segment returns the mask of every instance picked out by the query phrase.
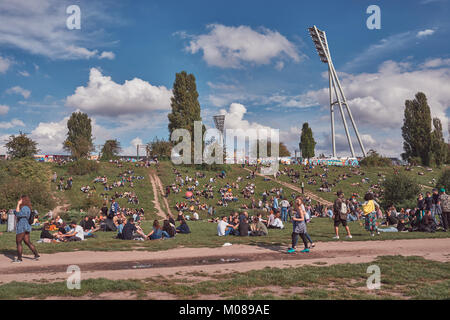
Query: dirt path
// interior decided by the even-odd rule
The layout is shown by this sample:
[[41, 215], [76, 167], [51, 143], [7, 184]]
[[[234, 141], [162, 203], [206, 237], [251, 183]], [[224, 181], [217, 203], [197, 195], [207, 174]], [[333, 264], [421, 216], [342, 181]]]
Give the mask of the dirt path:
[[154, 173], [150, 171], [149, 174], [149, 178], [152, 185], [154, 199], [153, 201], [156, 212], [156, 214], [162, 218], [166, 219], [166, 215], [161, 208], [159, 200], [157, 187], [157, 183], [155, 180]]
[[[155, 170], [151, 169], [149, 171], [149, 176], [153, 187], [153, 191], [155, 196], [155, 208], [157, 207], [159, 208], [159, 212], [162, 212], [161, 208], [161, 204], [159, 202], [158, 191], [163, 201], [164, 205], [167, 211], [171, 216], [172, 214], [169, 203], [166, 197], [164, 196], [165, 194], [164, 188], [160, 179]], [[163, 211], [163, 218], [166, 218], [166, 215]]]
[[[333, 205], [333, 203], [320, 197], [309, 191], [305, 190], [304, 189], [304, 194], [314, 200], [318, 202], [327, 206], [329, 206]], [[285, 182], [275, 179], [272, 180], [282, 185], [300, 193], [302, 193], [302, 192], [301, 188], [289, 183]], [[257, 172], [256, 174], [259, 176], [265, 177], [265, 176]], [[245, 170], [246, 170], [250, 172], [254, 172], [246, 167]]]
[[0, 256], [0, 266], [1, 282], [5, 283], [13, 281], [59, 281], [67, 279], [66, 269], [70, 265], [76, 265], [80, 267], [83, 279], [104, 277], [112, 280], [129, 279], [142, 279], [158, 276], [163, 276], [183, 278], [192, 277], [192, 272], [203, 272], [207, 274], [216, 274], [233, 272], [242, 272], [270, 267], [282, 268], [309, 265], [329, 265], [347, 263], [364, 263], [372, 261], [378, 256], [387, 255], [421, 256], [427, 259], [446, 262], [450, 262], [450, 239], [415, 239], [411, 240], [364, 241], [348, 241], [317, 243], [316, 247], [308, 254], [286, 254], [286, 247], [263, 247], [243, 245], [233, 245], [228, 247], [210, 248], [178, 248], [165, 251], [152, 252], [142, 251], [112, 252], [90, 252], [86, 251], [70, 252], [64, 252], [53, 254], [42, 254], [41, 261], [33, 261], [24, 257], [24, 262], [19, 265], [11, 264], [11, 259], [5, 256]]

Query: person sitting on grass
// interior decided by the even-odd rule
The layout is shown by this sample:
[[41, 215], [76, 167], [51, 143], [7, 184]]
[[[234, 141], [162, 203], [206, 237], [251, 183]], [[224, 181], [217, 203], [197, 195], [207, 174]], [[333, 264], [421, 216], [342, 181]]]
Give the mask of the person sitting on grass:
[[168, 239], [169, 238], [171, 238], [175, 237], [176, 233], [176, 229], [174, 225], [168, 220], [166, 218], [163, 223], [163, 229], [161, 229], [169, 235]]
[[256, 217], [253, 217], [252, 224], [250, 225], [250, 229], [251, 231], [250, 236], [266, 236], [268, 233], [267, 226]]
[[235, 228], [235, 226], [227, 222], [227, 218], [226, 216], [222, 216], [220, 221], [218, 223], [217, 230], [218, 236], [225, 236], [232, 235]]
[[73, 241], [82, 241], [85, 239], [84, 232], [83, 228], [74, 221], [73, 220], [70, 224], [71, 230], [62, 236], [64, 241], [70, 242]]
[[280, 212], [278, 212], [275, 214], [275, 218], [271, 221], [273, 222], [267, 227], [274, 229], [282, 229], [284, 228], [283, 221], [282, 223]]
[[146, 239], [146, 235], [145, 235], [140, 227], [139, 228], [135, 225], [134, 218], [131, 217], [127, 219], [129, 220], [123, 228], [122, 233], [122, 239], [125, 240], [132, 240], [136, 239], [136, 235], [134, 234], [137, 234], [141, 236], [145, 239]]
[[189, 226], [187, 224], [185, 219], [181, 220], [181, 224], [176, 229], [178, 234], [179, 233], [183, 234], [187, 234], [191, 233]]
[[158, 220], [154, 220], [153, 226], [153, 230], [147, 235], [147, 238], [150, 240], [159, 240], [165, 238], [170, 238], [169, 234], [167, 232], [163, 231], [161, 226], [160, 225]]

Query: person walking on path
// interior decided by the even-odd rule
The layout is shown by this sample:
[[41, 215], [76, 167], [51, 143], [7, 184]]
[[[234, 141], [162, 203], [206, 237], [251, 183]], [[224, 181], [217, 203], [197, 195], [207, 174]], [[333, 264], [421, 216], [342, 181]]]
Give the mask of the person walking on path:
[[18, 202], [16, 209], [14, 213], [17, 218], [16, 234], [17, 256], [13, 262], [16, 263], [21, 263], [23, 250], [22, 242], [24, 242], [34, 254], [34, 260], [38, 260], [40, 256], [39, 255], [35, 247], [30, 240], [31, 226], [29, 222], [30, 217], [32, 208], [31, 203], [29, 197], [24, 195]]
[[304, 244], [304, 248], [300, 253], [306, 253], [311, 252], [308, 245], [308, 241], [306, 236], [307, 230], [305, 218], [306, 214], [305, 210], [302, 207], [302, 201], [300, 197], [297, 197], [295, 201], [295, 207], [294, 211], [295, 213], [293, 217], [292, 216], [293, 224], [292, 243], [292, 247], [288, 249], [288, 253], [293, 253], [296, 251], [296, 247], [298, 242], [298, 239], [300, 236]]
[[304, 193], [304, 183], [302, 180], [301, 185], [301, 189], [303, 195]]
[[335, 201], [333, 207], [333, 216], [335, 232], [335, 237], [334, 235], [333, 239], [339, 239], [339, 225], [342, 224], [346, 230], [347, 234], [346, 238], [347, 238], [351, 239], [352, 237], [350, 230], [347, 224], [348, 206], [346, 201], [344, 197], [344, 193], [342, 191], [338, 191], [337, 193], [337, 197], [338, 197]]

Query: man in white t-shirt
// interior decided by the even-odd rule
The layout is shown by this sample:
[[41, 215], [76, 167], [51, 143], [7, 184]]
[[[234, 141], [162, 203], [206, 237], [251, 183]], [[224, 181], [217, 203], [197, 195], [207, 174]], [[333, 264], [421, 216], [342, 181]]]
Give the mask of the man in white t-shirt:
[[80, 241], [84, 240], [84, 232], [83, 228], [74, 221], [72, 221], [70, 225], [70, 226], [72, 229], [67, 233], [63, 236], [65, 237], [67, 241]]
[[218, 222], [217, 233], [218, 231], [218, 236], [226, 236], [230, 234], [234, 228], [235, 227], [227, 222], [227, 218], [226, 216], [222, 216], [221, 220]]

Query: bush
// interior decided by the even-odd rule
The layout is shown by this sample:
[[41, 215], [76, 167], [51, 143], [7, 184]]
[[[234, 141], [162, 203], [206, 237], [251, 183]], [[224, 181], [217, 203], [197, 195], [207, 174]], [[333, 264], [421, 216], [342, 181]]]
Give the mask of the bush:
[[436, 186], [438, 188], [443, 188], [448, 192], [449, 189], [450, 191], [450, 169], [447, 169], [443, 171], [438, 180]]
[[420, 191], [420, 187], [415, 180], [403, 174], [399, 174], [397, 175], [389, 176], [383, 183], [384, 192], [384, 196], [382, 206], [387, 207], [390, 205], [394, 205], [399, 208], [414, 208], [416, 205], [416, 197]]
[[383, 167], [392, 166], [392, 161], [388, 158], [384, 157], [380, 155], [375, 151], [374, 150], [370, 150], [367, 157], [366, 157], [360, 161], [360, 165], [362, 166], [369, 167]]
[[28, 159], [19, 159], [21, 160], [4, 161], [0, 163], [0, 209], [15, 209], [19, 198], [23, 195], [28, 195], [31, 200], [33, 208], [41, 212], [45, 212], [54, 208], [56, 202], [51, 195], [50, 178], [50, 171], [48, 167], [41, 163]]
[[95, 161], [93, 161], [85, 159], [81, 159], [79, 160], [69, 164], [67, 170], [67, 171], [70, 175], [74, 175], [81, 176], [99, 172], [99, 164]]

